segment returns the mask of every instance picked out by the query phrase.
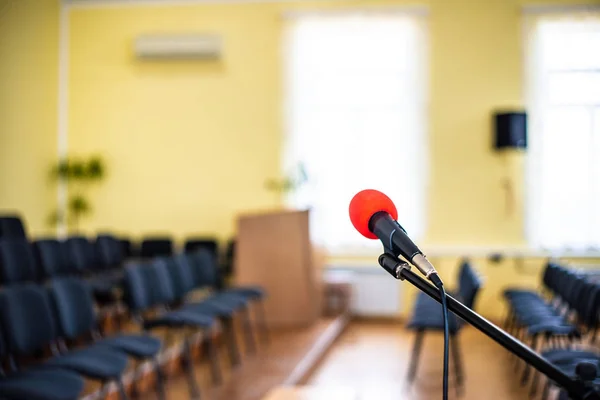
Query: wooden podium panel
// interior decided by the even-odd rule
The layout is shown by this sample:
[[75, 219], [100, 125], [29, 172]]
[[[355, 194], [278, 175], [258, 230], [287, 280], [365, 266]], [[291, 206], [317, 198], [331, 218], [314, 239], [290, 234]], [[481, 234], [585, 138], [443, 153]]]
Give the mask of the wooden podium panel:
[[321, 258], [310, 243], [309, 226], [309, 211], [278, 211], [266, 213], [241, 216], [238, 221], [235, 261], [235, 284], [240, 285], [260, 285], [268, 292], [265, 301], [266, 317], [269, 327], [295, 327], [311, 325], [320, 316], [321, 306]]

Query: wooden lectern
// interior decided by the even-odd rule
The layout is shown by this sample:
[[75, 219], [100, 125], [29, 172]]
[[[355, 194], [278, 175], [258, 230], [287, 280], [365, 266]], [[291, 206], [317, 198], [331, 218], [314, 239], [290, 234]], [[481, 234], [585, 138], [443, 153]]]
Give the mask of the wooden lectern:
[[236, 285], [260, 285], [268, 292], [265, 301], [266, 318], [269, 328], [287, 328], [309, 326], [321, 316], [321, 290], [323, 255], [311, 245], [309, 230], [309, 211], [282, 210], [273, 212], [240, 216], [238, 220], [234, 278]]

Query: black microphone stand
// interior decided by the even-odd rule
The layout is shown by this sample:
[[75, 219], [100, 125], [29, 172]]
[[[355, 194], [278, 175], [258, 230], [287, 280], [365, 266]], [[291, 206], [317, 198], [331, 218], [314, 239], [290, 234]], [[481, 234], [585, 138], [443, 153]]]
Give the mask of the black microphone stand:
[[[581, 372], [578, 380], [570, 377], [530, 348], [449, 295], [446, 295], [448, 309], [465, 321], [476, 328], [490, 338], [549, 378], [568, 393], [571, 400], [600, 400], [600, 389], [593, 384], [596, 373], [592, 374]], [[410, 270], [410, 265], [392, 254], [384, 253], [379, 258], [379, 264], [396, 279], [407, 281], [441, 304], [441, 298], [438, 289]], [[588, 368], [594, 364], [586, 363]]]

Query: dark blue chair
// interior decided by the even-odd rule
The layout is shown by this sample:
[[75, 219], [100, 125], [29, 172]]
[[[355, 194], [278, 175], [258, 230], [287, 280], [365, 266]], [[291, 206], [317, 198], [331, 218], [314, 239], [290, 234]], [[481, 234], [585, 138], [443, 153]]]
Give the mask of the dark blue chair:
[[209, 315], [219, 319], [224, 327], [224, 332], [227, 336], [227, 340], [230, 359], [232, 366], [240, 365], [241, 360], [239, 348], [233, 322], [235, 314], [239, 312], [243, 318], [246, 346], [249, 352], [253, 352], [255, 348], [251, 330], [247, 305], [247, 301], [240, 297], [227, 297], [210, 295], [198, 301], [186, 301], [187, 296], [196, 288], [195, 279], [187, 257], [184, 253], [176, 256], [157, 260], [157, 263], [162, 263], [172, 285], [173, 306], [183, 310]]
[[12, 238], [14, 239], [0, 239], [0, 279], [2, 284], [7, 285], [24, 282], [36, 281], [36, 271], [37, 269], [35, 257], [30, 243], [25, 239]]
[[16, 215], [0, 215], [0, 238], [9, 238], [26, 239], [27, 237], [26, 231], [22, 220], [20, 216], [15, 214]]
[[220, 274], [218, 265], [216, 259], [208, 252], [204, 250], [200, 250], [186, 255], [187, 262], [191, 269], [194, 280], [194, 284], [195, 288], [207, 290], [211, 291], [211, 295], [206, 301], [226, 303], [230, 303], [236, 306], [243, 313], [247, 342], [251, 351], [254, 349], [251, 330], [250, 306], [253, 302], [257, 321], [263, 343], [268, 343], [269, 336], [267, 327], [263, 300], [265, 296], [265, 292], [261, 287], [255, 286], [229, 287], [222, 288], [218, 283]]
[[107, 270], [120, 269], [125, 259], [124, 250], [122, 242], [114, 236], [109, 234], [100, 234], [96, 236], [95, 244], [102, 268]]
[[71, 275], [76, 273], [77, 271], [70, 260], [66, 251], [65, 244], [56, 239], [39, 239], [33, 242], [33, 248], [37, 263], [39, 280], [44, 280], [51, 279], [54, 277]]
[[[442, 305], [423, 293], [419, 293], [415, 303], [411, 319], [406, 328], [416, 331], [416, 335], [408, 371], [407, 382], [412, 383], [415, 377], [424, 336], [427, 331], [444, 331]], [[461, 264], [458, 279], [458, 288], [456, 292], [449, 291], [448, 295], [451, 295], [473, 310], [476, 298], [482, 286], [482, 282], [468, 260], [464, 260]], [[461, 360], [458, 335], [465, 322], [450, 311], [448, 317], [451, 355], [454, 361], [457, 393], [462, 389], [464, 381], [463, 367]]]
[[[0, 398], [8, 400], [77, 400], [82, 393], [84, 388], [84, 381], [78, 374], [68, 371], [58, 369], [54, 370], [50, 369], [37, 369], [33, 368], [22, 371], [9, 371], [7, 372], [0, 368]], [[3, 335], [0, 333], [0, 358], [5, 359], [8, 355]]]
[[[86, 277], [92, 286], [94, 297], [99, 304], [103, 306], [109, 306], [117, 303], [120, 299], [120, 290], [122, 283], [122, 276], [117, 276], [106, 272], [103, 268], [102, 262], [96, 246], [85, 237], [79, 236], [74, 236], [68, 238], [65, 242], [68, 256], [74, 266], [74, 269], [80, 272], [80, 275]], [[120, 319], [115, 319], [119, 328]]]
[[103, 347], [86, 347], [70, 351], [61, 346], [57, 349], [56, 343], [60, 342], [47, 290], [32, 284], [21, 284], [12, 286], [0, 292], [0, 319], [5, 333], [8, 346], [8, 351], [15, 359], [18, 367], [20, 357], [33, 357], [49, 345], [55, 356], [35, 365], [38, 368], [62, 369], [72, 371], [82, 376], [102, 382], [106, 388], [106, 384], [112, 381], [116, 382], [122, 399], [127, 399], [122, 380], [122, 376], [127, 366], [127, 356], [119, 352]]
[[201, 289], [208, 289], [213, 292], [212, 301], [229, 301], [237, 304], [244, 310], [249, 310], [248, 303], [253, 302], [257, 303], [255, 309], [263, 343], [267, 343], [269, 338], [265, 315], [264, 305], [263, 300], [266, 295], [264, 289], [258, 286], [252, 286], [230, 287], [220, 290], [217, 283], [219, 274], [217, 262], [208, 251], [200, 250], [186, 255], [187, 263], [191, 269], [195, 287]]
[[[565, 373], [575, 379], [577, 365], [583, 362], [592, 362], [600, 367], [600, 349], [594, 346], [594, 340], [599, 323], [600, 301], [600, 283], [588, 280], [584, 280], [584, 284], [575, 288], [579, 292], [578, 302], [574, 306], [575, 318], [578, 325], [586, 331], [582, 334], [592, 339], [587, 347], [577, 346], [573, 343], [566, 347], [555, 344], [553, 347], [547, 348], [542, 351], [542, 356], [554, 364]], [[537, 388], [537, 379], [539, 374], [536, 370], [532, 384], [530, 394], [534, 395]], [[547, 380], [544, 389], [543, 398], [546, 398], [550, 388], [553, 382]]]
[[234, 295], [240, 296], [254, 300], [260, 300], [264, 298], [266, 294], [263, 288], [259, 286], [251, 286], [229, 287], [219, 290], [217, 283], [218, 282], [219, 270], [217, 261], [208, 251], [200, 250], [195, 252], [188, 254], [187, 258], [189, 263], [192, 267], [197, 285], [214, 290], [219, 294]]
[[173, 244], [171, 238], [167, 237], [148, 237], [142, 240], [140, 250], [140, 258], [150, 259], [156, 257], [165, 256], [169, 256], [173, 254]]
[[206, 250], [217, 259], [219, 258], [219, 249], [218, 242], [216, 238], [210, 238], [190, 238], [185, 241], [184, 248], [185, 253], [192, 253], [198, 250], [202, 249]]
[[234, 275], [235, 269], [235, 265], [236, 241], [234, 237], [227, 242], [223, 255], [222, 264], [222, 272], [225, 277], [229, 277]]
[[[52, 280], [50, 289], [51, 297], [57, 317], [61, 337], [70, 340], [76, 340], [82, 337], [87, 336], [94, 338], [94, 347], [103, 346], [125, 353], [139, 362], [149, 360], [153, 362], [156, 379], [156, 389], [161, 399], [165, 399], [164, 386], [164, 376], [157, 358], [162, 346], [161, 340], [149, 335], [133, 334], [119, 334], [115, 336], [103, 338], [100, 335], [97, 323], [97, 319], [94, 309], [94, 301], [91, 288], [87, 282], [76, 278], [60, 278]], [[137, 368], [132, 386], [133, 392], [137, 394]]]
[[91, 242], [86, 237], [80, 236], [71, 236], [64, 241], [65, 249], [67, 256], [73, 265], [75, 270], [79, 272], [82, 276], [89, 276], [99, 269], [100, 262], [97, 255], [96, 250]]
[[[166, 266], [161, 262], [154, 262], [150, 264], [131, 264], [126, 266], [124, 286], [125, 292], [125, 300], [135, 320], [139, 322], [145, 330], [151, 330], [160, 327], [165, 327], [171, 330], [178, 330], [195, 329], [207, 334], [203, 335], [204, 345], [211, 362], [214, 383], [220, 383], [222, 379], [215, 346], [213, 342], [211, 333], [217, 325], [214, 316], [183, 310], [170, 311], [168, 305], [174, 301], [171, 283]], [[192, 399], [200, 398], [200, 391], [197, 384], [193, 368], [191, 347], [193, 338], [189, 335], [185, 335], [183, 342], [183, 355], [182, 362], [188, 383], [188, 388]]]
[[117, 238], [121, 244], [121, 246], [123, 253], [124, 260], [135, 258], [139, 256], [139, 251], [138, 247], [131, 239], [124, 237]]

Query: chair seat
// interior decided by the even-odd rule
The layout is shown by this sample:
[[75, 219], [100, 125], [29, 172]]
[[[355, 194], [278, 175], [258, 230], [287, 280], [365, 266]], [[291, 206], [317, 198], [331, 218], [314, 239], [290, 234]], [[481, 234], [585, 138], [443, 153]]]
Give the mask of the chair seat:
[[249, 302], [248, 298], [240, 294], [231, 293], [227, 293], [221, 292], [208, 297], [202, 301], [203, 303], [214, 304], [224, 304], [228, 307], [238, 309], [247, 307]]
[[262, 298], [266, 295], [264, 289], [258, 286], [244, 286], [242, 287], [236, 287], [228, 288], [223, 292], [226, 293], [239, 294], [245, 297], [251, 298], [253, 299]]
[[194, 327], [209, 328], [215, 325], [215, 319], [213, 315], [202, 314], [198, 312], [194, 312], [187, 310], [179, 310], [166, 313], [150, 320], [144, 321], [144, 328], [151, 329], [160, 326], [177, 327], [192, 326]]
[[556, 335], [578, 335], [578, 331], [577, 328], [571, 325], [566, 325], [559, 322], [554, 321], [544, 322], [534, 325], [527, 327], [528, 334], [533, 335], [541, 333]]
[[48, 360], [42, 366], [51, 367], [56, 367], [75, 371], [88, 377], [103, 380], [119, 378], [126, 368], [128, 360], [126, 355], [115, 351], [93, 346], [75, 351]]
[[[407, 326], [410, 329], [418, 330], [422, 329], [433, 330], [444, 330], [442, 305], [422, 292], [420, 293], [415, 303], [413, 315]], [[458, 318], [452, 313], [448, 311], [448, 318], [449, 332], [452, 334], [456, 333], [459, 329], [461, 324], [459, 322]]]
[[181, 309], [187, 312], [206, 314], [215, 317], [232, 317], [236, 310], [236, 307], [229, 305], [224, 302], [206, 300], [201, 302], [185, 304]]
[[99, 346], [107, 346], [116, 350], [122, 351], [136, 358], [147, 358], [152, 357], [159, 353], [161, 346], [161, 341], [153, 336], [145, 335], [123, 334], [117, 336], [105, 338], [95, 344]]
[[9, 376], [0, 380], [0, 398], [10, 400], [76, 400], [80, 395], [84, 388], [84, 381], [75, 373], [67, 371], [57, 370], [36, 370], [34, 371], [28, 371]]
[[553, 363], [557, 363], [570, 362], [574, 360], [587, 359], [594, 359], [600, 360], [600, 353], [588, 350], [562, 349], [552, 349], [542, 353], [542, 356], [548, 360]]

